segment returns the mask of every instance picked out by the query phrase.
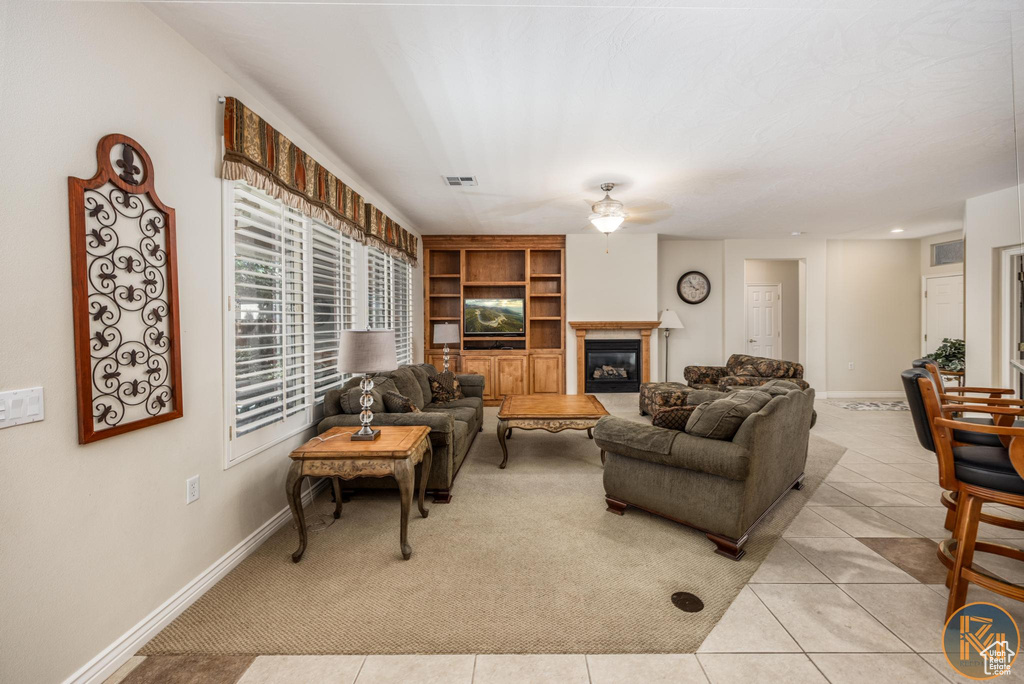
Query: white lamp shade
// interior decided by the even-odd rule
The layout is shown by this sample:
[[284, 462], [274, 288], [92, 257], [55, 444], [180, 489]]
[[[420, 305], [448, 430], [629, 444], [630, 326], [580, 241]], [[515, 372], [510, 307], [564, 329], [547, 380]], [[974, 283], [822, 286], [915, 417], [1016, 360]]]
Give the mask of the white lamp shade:
[[448, 344], [460, 342], [459, 325], [455, 323], [435, 323], [433, 330], [433, 341], [437, 343]]
[[661, 314], [659, 328], [682, 329], [685, 327], [674, 310], [666, 309]]
[[342, 373], [369, 373], [394, 369], [398, 366], [395, 334], [394, 330], [376, 330], [354, 331], [347, 330], [340, 332], [338, 370]]

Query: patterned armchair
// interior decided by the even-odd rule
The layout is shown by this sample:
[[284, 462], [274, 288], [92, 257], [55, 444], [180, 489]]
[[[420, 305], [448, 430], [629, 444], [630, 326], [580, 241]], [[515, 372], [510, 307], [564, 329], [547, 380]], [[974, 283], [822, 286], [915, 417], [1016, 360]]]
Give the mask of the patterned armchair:
[[684, 369], [684, 377], [690, 387], [698, 389], [714, 389], [725, 391], [734, 386], [760, 386], [773, 379], [786, 379], [806, 389], [810, 386], [802, 379], [804, 366], [795, 362], [737, 354], [729, 356], [726, 366], [689, 366]]

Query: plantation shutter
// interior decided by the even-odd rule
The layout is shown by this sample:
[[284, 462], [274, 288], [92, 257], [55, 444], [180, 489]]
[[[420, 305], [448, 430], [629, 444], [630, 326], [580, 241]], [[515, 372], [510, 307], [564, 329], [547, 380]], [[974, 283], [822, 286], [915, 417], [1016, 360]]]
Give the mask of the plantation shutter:
[[291, 416], [310, 407], [309, 394], [309, 351], [312, 340], [312, 333], [308, 313], [308, 288], [306, 280], [306, 267], [308, 247], [308, 239], [304, 216], [295, 209], [283, 206], [283, 251], [285, 267], [284, 343], [285, 377], [285, 416]]
[[392, 285], [390, 277], [389, 258], [381, 251], [372, 247], [366, 248], [367, 260], [367, 309], [368, 315], [367, 324], [370, 329], [391, 329], [391, 289]]
[[351, 306], [353, 283], [351, 264], [352, 252], [352, 241], [330, 227], [313, 219], [311, 223], [312, 237], [312, 260], [314, 336], [313, 349], [314, 401], [320, 402], [328, 390], [341, 384], [344, 379], [337, 366], [341, 330], [351, 328], [355, 314]]
[[282, 212], [280, 204], [265, 194], [241, 184], [236, 184], [234, 193], [235, 339], [235, 435], [242, 435], [282, 419], [284, 412], [284, 383], [285, 365], [283, 315], [285, 296], [285, 275], [282, 230]]
[[413, 362], [412, 347], [412, 325], [411, 268], [409, 264], [389, 256], [391, 262], [392, 276], [393, 325], [396, 335], [396, 347], [399, 364], [407, 364]]

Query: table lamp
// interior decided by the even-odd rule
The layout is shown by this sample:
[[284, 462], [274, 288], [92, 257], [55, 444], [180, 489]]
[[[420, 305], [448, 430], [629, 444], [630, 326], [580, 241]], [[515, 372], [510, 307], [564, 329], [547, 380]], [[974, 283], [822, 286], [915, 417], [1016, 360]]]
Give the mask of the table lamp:
[[449, 368], [449, 343], [458, 343], [460, 340], [459, 325], [455, 323], [435, 323], [433, 330], [433, 341], [436, 343], [443, 343], [443, 372], [447, 372]]
[[349, 437], [354, 441], [371, 441], [380, 437], [380, 430], [371, 428], [373, 414], [371, 408], [374, 399], [371, 394], [374, 384], [371, 376], [375, 372], [391, 370], [397, 367], [396, 337], [394, 330], [376, 330], [354, 331], [346, 330], [339, 333], [339, 351], [338, 368], [341, 373], [364, 374], [360, 384], [362, 394], [360, 401], [361, 410], [360, 415], [361, 429]]
[[665, 368], [664, 381], [668, 381], [668, 375], [667, 371], [668, 363], [668, 339], [670, 335], [671, 329], [683, 329], [685, 328], [675, 311], [666, 308], [661, 315], [659, 328], [664, 329], [665, 345]]

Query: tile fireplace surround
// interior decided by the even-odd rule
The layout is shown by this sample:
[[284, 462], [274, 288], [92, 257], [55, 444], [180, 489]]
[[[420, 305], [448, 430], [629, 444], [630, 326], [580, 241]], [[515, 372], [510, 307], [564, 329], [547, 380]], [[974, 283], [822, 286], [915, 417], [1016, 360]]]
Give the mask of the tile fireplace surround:
[[586, 381], [585, 356], [585, 341], [588, 331], [605, 330], [632, 331], [639, 332], [641, 341], [641, 383], [650, 382], [650, 341], [651, 331], [660, 325], [660, 321], [570, 321], [568, 325], [576, 331], [577, 394], [584, 394]]

